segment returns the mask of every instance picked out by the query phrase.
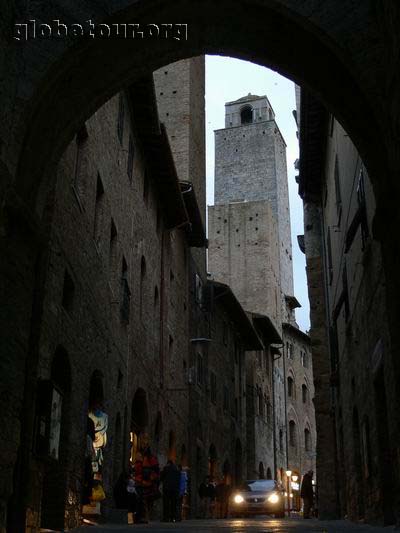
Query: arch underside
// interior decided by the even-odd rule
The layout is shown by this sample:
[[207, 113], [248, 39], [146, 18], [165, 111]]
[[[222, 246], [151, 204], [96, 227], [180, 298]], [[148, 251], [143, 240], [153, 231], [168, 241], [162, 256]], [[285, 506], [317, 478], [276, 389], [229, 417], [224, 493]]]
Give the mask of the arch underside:
[[[29, 205], [35, 204], [40, 213], [46, 181], [54, 176], [54, 170], [62, 153], [78, 129], [110, 97], [142, 76], [162, 66], [181, 59], [203, 54], [217, 54], [231, 56], [269, 67], [311, 90], [331, 109], [352, 137], [366, 163], [373, 178], [378, 148], [375, 137], [379, 129], [373, 126], [373, 106], [369, 105], [353, 65], [349, 65], [349, 55], [340, 42], [336, 42], [312, 21], [312, 16], [296, 13], [278, 1], [243, 2], [234, 3], [223, 1], [216, 5], [210, 1], [195, 3], [183, 1], [171, 5], [166, 2], [138, 2], [105, 19], [107, 23], [128, 23], [139, 20], [144, 24], [161, 20], [179, 20], [188, 25], [188, 41], [178, 41], [171, 39], [100, 39], [78, 40], [57, 59], [45, 73], [25, 107], [15, 132], [23, 142], [21, 148], [15, 186], [18, 192]], [[376, 149], [373, 156], [367, 147], [375, 143]], [[296, 3], [287, 0], [286, 4], [293, 8]], [[229, 25], [226, 16], [229, 11]]]

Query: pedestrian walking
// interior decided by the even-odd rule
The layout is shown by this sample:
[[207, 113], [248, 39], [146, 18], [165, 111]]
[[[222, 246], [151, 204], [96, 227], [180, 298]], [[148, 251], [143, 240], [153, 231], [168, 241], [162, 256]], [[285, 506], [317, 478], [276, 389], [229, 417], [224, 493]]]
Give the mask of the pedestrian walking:
[[303, 500], [303, 519], [310, 519], [310, 512], [313, 505], [313, 501], [314, 497], [312, 481], [313, 477], [313, 472], [314, 471], [310, 470], [304, 474], [301, 485], [300, 495]]
[[178, 501], [179, 497], [180, 481], [180, 472], [179, 470], [172, 460], [169, 460], [161, 473], [161, 478], [163, 493], [163, 522], [176, 522], [177, 520]]
[[154, 501], [161, 496], [159, 489], [160, 476], [158, 459], [152, 452], [149, 443], [149, 438], [147, 434], [141, 435], [141, 452], [137, 454], [134, 466], [135, 474], [135, 486], [138, 497], [138, 505], [136, 515], [138, 523], [148, 523], [149, 517]]

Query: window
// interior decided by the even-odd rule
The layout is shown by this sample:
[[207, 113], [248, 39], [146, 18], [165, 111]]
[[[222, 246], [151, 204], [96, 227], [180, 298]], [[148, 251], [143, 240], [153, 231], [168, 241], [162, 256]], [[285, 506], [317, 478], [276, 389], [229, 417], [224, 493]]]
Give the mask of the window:
[[340, 180], [339, 163], [337, 154], [335, 158], [334, 177], [335, 186], [336, 200], [336, 207], [338, 218], [338, 225], [340, 225], [340, 221], [342, 208], [342, 204], [341, 191]]
[[197, 355], [197, 381], [198, 385], [202, 386], [204, 382], [204, 373], [203, 358], [201, 354], [199, 352]]
[[309, 452], [310, 450], [311, 452], [311, 434], [309, 429], [307, 428], [305, 428], [304, 433], [304, 437], [305, 451]]
[[71, 277], [67, 271], [65, 271], [64, 276], [63, 288], [62, 299], [62, 305], [65, 310], [70, 314], [71, 314], [73, 310], [73, 306], [75, 290], [75, 286], [73, 281]]
[[117, 133], [119, 141], [122, 145], [123, 140], [124, 122], [124, 101], [123, 96], [121, 93], [119, 96], [119, 106], [117, 124]]
[[287, 358], [289, 359], [293, 359], [294, 357], [294, 353], [293, 344], [289, 342], [286, 343]]
[[216, 404], [217, 398], [217, 380], [216, 375], [215, 373], [211, 371], [210, 374], [210, 392], [211, 402], [214, 404]]
[[100, 250], [103, 238], [103, 231], [102, 233], [103, 225], [103, 220], [105, 213], [105, 194], [103, 185], [99, 172], [97, 176], [96, 194], [95, 207], [94, 228], [94, 232], [93, 237], [98, 250]]
[[130, 181], [132, 181], [133, 173], [134, 152], [135, 150], [133, 138], [131, 134], [130, 133], [129, 140], [128, 152], [127, 173]]
[[130, 303], [131, 293], [129, 288], [128, 279], [128, 271], [127, 264], [125, 258], [123, 258], [122, 261], [121, 289], [121, 302], [120, 311], [121, 321], [125, 323], [129, 323], [130, 311]]
[[240, 114], [241, 120], [241, 124], [245, 124], [252, 123], [253, 121], [253, 111], [251, 107], [252, 106], [245, 106], [241, 109]]
[[293, 447], [296, 447], [297, 444], [296, 439], [296, 425], [294, 421], [292, 419], [289, 423], [289, 445]]
[[288, 377], [287, 380], [288, 393], [288, 397], [294, 397], [294, 381], [292, 377]]
[[302, 401], [305, 405], [308, 401], [308, 390], [306, 385], [304, 383], [302, 386]]

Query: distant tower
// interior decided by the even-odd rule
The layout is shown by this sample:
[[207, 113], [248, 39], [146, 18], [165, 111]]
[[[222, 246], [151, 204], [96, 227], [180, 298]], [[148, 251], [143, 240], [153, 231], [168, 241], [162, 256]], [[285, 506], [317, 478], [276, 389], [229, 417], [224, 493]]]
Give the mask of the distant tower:
[[[292, 251], [286, 159], [286, 144], [275, 121], [275, 115], [267, 96], [248, 95], [239, 99], [225, 104], [225, 129], [215, 130], [215, 206], [210, 209], [210, 238], [212, 249], [209, 270], [217, 275], [222, 265], [215, 264], [213, 254], [221, 255], [222, 247], [214, 249], [213, 242], [219, 236], [214, 231], [215, 210], [221, 205], [233, 204], [244, 202], [243, 212], [246, 208], [252, 211], [251, 203], [265, 201], [269, 203], [276, 225], [276, 246], [269, 231], [269, 242], [257, 240], [255, 235], [251, 235], [259, 247], [264, 245], [264, 262], [266, 286], [263, 294], [262, 286], [256, 288], [260, 298], [271, 298], [271, 287], [267, 292], [267, 285], [275, 282], [270, 278], [276, 274], [268, 273], [269, 265], [274, 264], [276, 252], [278, 254], [279, 272], [275, 286], [279, 293], [282, 315], [273, 313], [271, 317], [278, 321], [294, 321], [293, 305], [293, 282]], [[237, 257], [240, 252], [247, 255], [254, 253], [246, 245], [246, 250], [233, 249], [231, 241], [229, 256], [233, 254]], [[247, 283], [251, 286], [255, 281], [251, 268], [246, 268]], [[270, 223], [266, 219], [252, 226], [265, 233], [267, 228], [262, 226]], [[249, 226], [250, 218], [254, 219], [254, 212], [242, 221]], [[263, 311], [271, 315], [271, 305]], [[230, 285], [235, 289], [235, 283], [229, 278]], [[258, 285], [263, 284], [258, 272]], [[260, 313], [259, 304], [253, 308]], [[224, 272], [228, 270], [225, 264]], [[242, 302], [245, 307], [247, 302]]]

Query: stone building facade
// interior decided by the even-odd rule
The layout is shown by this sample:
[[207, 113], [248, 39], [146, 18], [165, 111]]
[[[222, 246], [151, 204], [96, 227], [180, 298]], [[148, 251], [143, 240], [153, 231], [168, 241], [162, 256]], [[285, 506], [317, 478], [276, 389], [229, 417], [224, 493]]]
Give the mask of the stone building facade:
[[[99, 408], [108, 415], [108, 441], [103, 451], [102, 482], [107, 497], [101, 506], [106, 515], [114, 507], [113, 489], [123, 468], [127, 468], [129, 441], [134, 449], [138, 437], [145, 432], [149, 434], [152, 446], [162, 465], [171, 454], [180, 458], [188, 444], [187, 424], [189, 401], [185, 364], [189, 336], [188, 265], [192, 234], [187, 228], [190, 210], [184, 202], [165, 131], [159, 123], [151, 78], [108, 101], [82, 128], [61, 159], [53, 189], [49, 193], [47, 257], [44, 266], [43, 299], [41, 311], [37, 316], [38, 356], [36, 404], [33, 421], [34, 453], [28, 460], [29, 475], [24, 475], [28, 487], [26, 528], [71, 528], [79, 524], [87, 420], [88, 414]], [[55, 421], [46, 419], [44, 391], [49, 382], [61, 395], [60, 442], [55, 442], [49, 459], [46, 444], [46, 425]], [[164, 199], [156, 187], [156, 180], [164, 180]], [[140, 115], [139, 102], [146, 107], [146, 116]], [[10, 512], [20, 513], [20, 500]], [[84, 512], [98, 513], [99, 509], [84, 508]]]
[[[204, 58], [195, 58], [170, 67], [140, 81], [111, 99], [83, 124], [59, 161], [56, 179], [48, 191], [44, 208], [46, 227], [43, 258], [39, 271], [38, 302], [33, 324], [36, 353], [24, 394], [32, 400], [22, 422], [27, 445], [20, 448], [19, 468], [15, 473], [14, 492], [8, 503], [7, 516], [9, 526], [36, 532], [39, 528], [70, 529], [80, 524], [81, 515], [94, 519], [100, 515], [111, 521], [126, 521], [126, 511], [116, 509], [114, 487], [145, 438], [162, 465], [170, 458], [189, 470], [189, 493], [185, 501], [185, 517], [198, 514], [198, 486], [206, 474], [233, 485], [245, 477], [273, 477], [275, 426], [273, 371], [274, 344], [282, 340], [271, 318], [255, 311], [248, 314], [227, 284], [205, 278], [204, 185], [202, 139], [198, 125], [203, 119]], [[88, 418], [107, 420], [106, 436], [95, 475], [101, 482], [107, 497], [100, 503], [80, 506], [85, 484]], [[189, 98], [156, 101], [156, 94], [189, 85]], [[175, 118], [165, 125], [159, 120], [164, 111]], [[187, 175], [189, 159], [193, 159], [194, 181]], [[152, 516], [160, 515], [160, 506], [156, 503]], [[161, 80], [170, 75], [163, 91]], [[266, 439], [260, 444], [260, 432]]]
[[[209, 207], [209, 271], [217, 279], [227, 281], [246, 310], [266, 316], [276, 328], [275, 348], [267, 354], [272, 370], [270, 374], [265, 373], [266, 365], [259, 363], [256, 353], [249, 361], [247, 378], [251, 387], [263, 373], [269, 387], [260, 388], [261, 394], [272, 398], [273, 411], [272, 436], [267, 426], [257, 427], [255, 448], [262, 448], [272, 438], [268, 463], [272, 465], [273, 476], [286, 484], [286, 470], [290, 469], [300, 477], [305, 467], [309, 468], [315, 464], [315, 421], [312, 402], [312, 366], [308, 336], [297, 328], [294, 311], [299, 305], [293, 293], [292, 250], [286, 160], [286, 145], [275, 120], [275, 115], [267, 97], [249, 95], [225, 105], [225, 129], [215, 130], [215, 205]], [[288, 371], [294, 375], [294, 365], [301, 387], [306, 377], [309, 400], [305, 402], [287, 396]], [[307, 352], [308, 369], [301, 365], [302, 354]], [[291, 366], [288, 367], [287, 346], [291, 347]], [[292, 424], [296, 423], [296, 439], [288, 438], [294, 435]], [[254, 466], [249, 468], [249, 475], [257, 472]]]
[[[324, 492], [324, 501], [330, 497], [336, 513], [372, 523], [395, 524], [395, 511], [398, 500], [398, 472], [392, 459], [396, 456], [397, 443], [394, 434], [398, 414], [393, 401], [395, 386], [391, 363], [391, 341], [388, 329], [388, 314], [385, 291], [386, 283], [380, 245], [374, 238], [376, 207], [375, 195], [362, 159], [347, 133], [336, 119], [305, 90], [301, 94], [300, 133], [301, 148], [299, 190], [304, 202], [305, 220], [305, 242], [312, 320], [311, 338], [313, 346], [314, 369], [321, 377], [316, 383], [317, 410], [325, 411], [327, 416], [318, 416], [317, 463], [320, 481], [320, 492]], [[316, 291], [317, 283], [322, 289]]]

